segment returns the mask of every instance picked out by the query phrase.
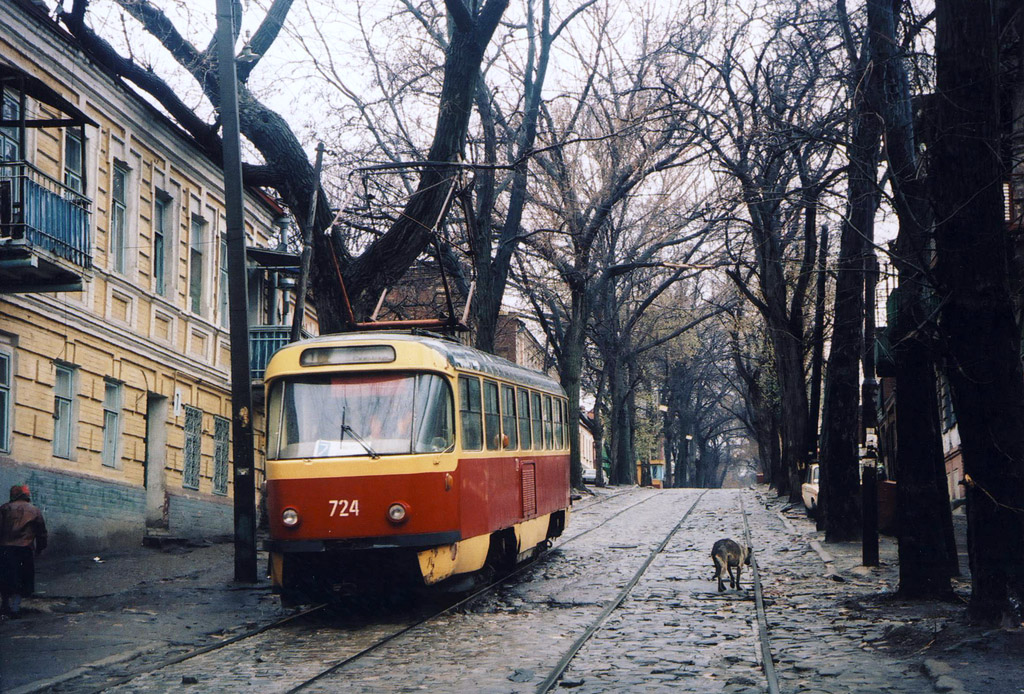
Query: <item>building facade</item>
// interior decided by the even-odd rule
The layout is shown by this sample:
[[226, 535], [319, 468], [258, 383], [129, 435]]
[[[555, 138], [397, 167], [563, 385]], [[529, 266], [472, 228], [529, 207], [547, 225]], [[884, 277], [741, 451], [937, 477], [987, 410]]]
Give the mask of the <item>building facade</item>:
[[[43, 508], [57, 551], [96, 550], [139, 543], [147, 532], [189, 536], [230, 536], [233, 524], [226, 238], [222, 172], [196, 144], [151, 105], [91, 61], [71, 37], [30, 0], [0, 2], [0, 77], [3, 90], [3, 118], [0, 138], [0, 490], [14, 483], [29, 483], [34, 501]], [[294, 271], [294, 258], [286, 253], [253, 251], [249, 278], [250, 324], [254, 326], [256, 353], [283, 335], [282, 277]], [[284, 211], [256, 190], [247, 192], [244, 231], [250, 248], [274, 248], [279, 242]]]

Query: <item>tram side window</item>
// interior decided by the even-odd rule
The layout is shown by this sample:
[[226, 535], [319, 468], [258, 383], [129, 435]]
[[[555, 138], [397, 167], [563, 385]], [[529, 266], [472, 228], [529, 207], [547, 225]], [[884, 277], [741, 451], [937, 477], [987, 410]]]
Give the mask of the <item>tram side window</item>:
[[544, 396], [543, 406], [544, 428], [544, 434], [545, 448], [550, 450], [556, 447], [553, 444], [553, 415], [552, 400], [551, 396]]
[[530, 421], [530, 397], [529, 392], [523, 389], [518, 389], [518, 412], [520, 447], [524, 450], [528, 450], [532, 447], [532, 443]]
[[502, 422], [504, 434], [508, 437], [508, 443], [507, 448], [514, 449], [518, 447], [517, 436], [516, 400], [514, 389], [510, 386], [502, 386]]
[[459, 376], [460, 410], [462, 422], [462, 449], [467, 450], [482, 450], [482, 410], [480, 382], [478, 378], [463, 376]]
[[497, 383], [484, 380], [484, 417], [486, 440], [486, 446], [488, 450], [501, 450], [500, 410], [499, 405], [499, 389]]
[[564, 401], [557, 398], [554, 401], [554, 437], [555, 447], [560, 450], [564, 448]]
[[534, 443], [534, 448], [539, 450], [544, 448], [542, 407], [542, 402], [541, 395], [536, 393], [531, 393], [532, 427], [532, 431]]

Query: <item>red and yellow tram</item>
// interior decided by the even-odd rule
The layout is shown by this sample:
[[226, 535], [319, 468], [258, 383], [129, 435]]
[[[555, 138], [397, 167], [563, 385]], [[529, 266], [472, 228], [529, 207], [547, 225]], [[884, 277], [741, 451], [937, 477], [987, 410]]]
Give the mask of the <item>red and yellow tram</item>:
[[530, 557], [565, 529], [570, 507], [567, 401], [558, 381], [495, 356], [437, 337], [398, 333], [356, 333], [321, 337], [289, 345], [276, 353], [264, 373], [267, 392], [267, 506], [270, 523], [270, 564], [274, 587], [288, 603], [316, 600], [368, 586], [379, 588], [413, 579], [421, 585], [456, 582], [488, 567], [503, 568]]

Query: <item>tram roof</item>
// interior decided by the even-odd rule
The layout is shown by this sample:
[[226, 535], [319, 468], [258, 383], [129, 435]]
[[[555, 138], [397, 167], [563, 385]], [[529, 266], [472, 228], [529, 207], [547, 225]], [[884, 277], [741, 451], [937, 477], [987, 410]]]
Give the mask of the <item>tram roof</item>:
[[296, 345], [335, 344], [350, 342], [411, 343], [423, 345], [444, 357], [453, 368], [487, 374], [503, 380], [511, 381], [541, 390], [551, 392], [564, 393], [559, 382], [543, 373], [517, 364], [504, 358], [455, 342], [427, 335], [382, 331], [332, 334], [304, 340]]

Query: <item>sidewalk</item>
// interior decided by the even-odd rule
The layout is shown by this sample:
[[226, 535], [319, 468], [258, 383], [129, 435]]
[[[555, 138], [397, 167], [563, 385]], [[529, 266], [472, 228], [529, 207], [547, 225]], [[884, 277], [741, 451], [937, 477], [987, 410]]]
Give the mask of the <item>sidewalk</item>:
[[956, 602], [911, 601], [898, 599], [895, 594], [899, 585], [898, 547], [895, 537], [881, 535], [879, 539], [879, 567], [863, 567], [861, 542], [824, 543], [824, 532], [818, 532], [800, 504], [791, 505], [764, 487], [759, 487], [759, 495], [769, 509], [779, 513], [791, 531], [803, 536], [823, 562], [822, 578], [843, 585], [848, 596], [842, 606], [848, 613], [877, 623], [880, 627], [877, 639], [860, 645], [867, 650], [875, 650], [904, 662], [926, 674], [937, 692], [992, 694], [1024, 694], [1024, 629], [1019, 624], [1014, 628], [975, 627], [968, 623], [966, 609], [971, 587], [966, 541], [966, 518], [962, 507], [954, 512], [953, 518], [961, 575], [951, 580], [957, 598]]
[[141, 548], [108, 556], [64, 558], [44, 555], [38, 561], [35, 597], [25, 600], [23, 618], [0, 622], [0, 692], [19, 694], [50, 689], [93, 668], [124, 662], [146, 653], [158, 661], [286, 614], [263, 574], [266, 566], [266, 552], [259, 552], [259, 581], [256, 585], [234, 583], [234, 551], [232, 543], [155, 548]]

